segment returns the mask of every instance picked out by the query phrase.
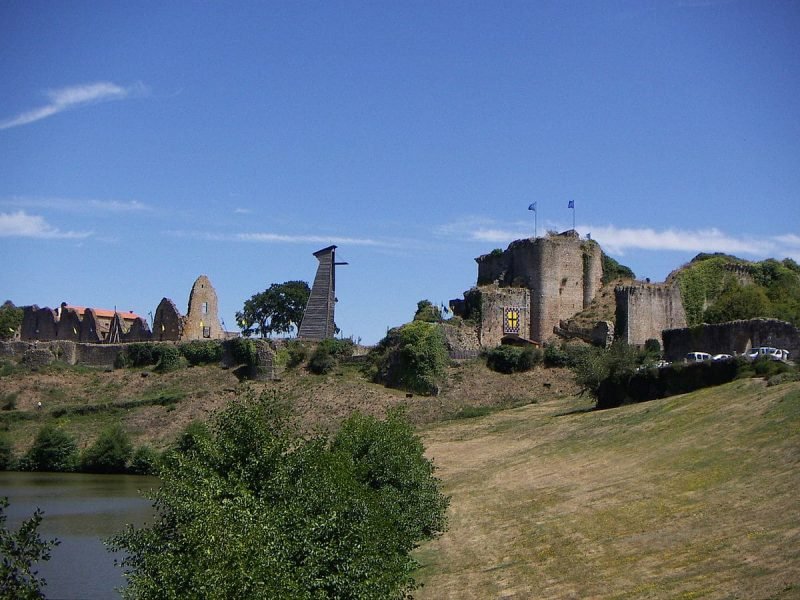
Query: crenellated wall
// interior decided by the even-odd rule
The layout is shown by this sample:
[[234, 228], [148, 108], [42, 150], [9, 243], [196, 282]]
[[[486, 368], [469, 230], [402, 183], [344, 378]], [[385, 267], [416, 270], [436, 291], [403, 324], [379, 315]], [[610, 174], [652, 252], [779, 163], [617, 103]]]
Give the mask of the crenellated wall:
[[697, 351], [713, 354], [741, 354], [754, 347], [767, 346], [780, 348], [788, 350], [790, 360], [797, 361], [800, 356], [800, 330], [789, 323], [774, 319], [750, 319], [717, 324], [704, 324], [693, 327], [664, 330], [663, 335], [663, 347], [666, 360], [674, 361], [682, 359], [687, 353]]
[[678, 285], [638, 283], [633, 285], [615, 287], [616, 313], [616, 322], [615, 327], [616, 337], [632, 345], [642, 346], [649, 339], [662, 340], [662, 330], [686, 327], [686, 318]]

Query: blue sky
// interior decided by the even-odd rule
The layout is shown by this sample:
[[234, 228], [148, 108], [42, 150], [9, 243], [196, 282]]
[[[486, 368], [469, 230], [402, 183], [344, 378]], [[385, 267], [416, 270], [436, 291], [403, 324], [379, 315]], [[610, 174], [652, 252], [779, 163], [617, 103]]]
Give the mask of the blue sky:
[[0, 301], [55, 306], [61, 302], [150, 313], [165, 295], [185, 311], [190, 288], [197, 275], [207, 274], [217, 290], [225, 326], [235, 330], [234, 314], [248, 297], [276, 282], [313, 279], [317, 263], [311, 253], [332, 243], [349, 266], [337, 270], [337, 323], [345, 335], [376, 343], [390, 327], [409, 321], [420, 298], [445, 303], [475, 284], [475, 257], [533, 233], [532, 202], [537, 202], [538, 232], [571, 228], [570, 200], [575, 200], [577, 229], [599, 241], [608, 253], [640, 275], [658, 281], [699, 252], [725, 251], [749, 259], [800, 257], [800, 2], [792, 1], [641, 0], [598, 2], [16, 2], [0, 2], [0, 255]]

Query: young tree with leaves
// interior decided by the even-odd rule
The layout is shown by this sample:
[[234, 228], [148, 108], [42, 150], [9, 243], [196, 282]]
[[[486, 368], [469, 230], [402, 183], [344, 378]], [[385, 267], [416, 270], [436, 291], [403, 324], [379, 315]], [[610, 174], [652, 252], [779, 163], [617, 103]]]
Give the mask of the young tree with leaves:
[[36, 562], [49, 560], [51, 548], [59, 544], [58, 539], [43, 541], [38, 532], [43, 513], [37, 508], [31, 518], [24, 521], [16, 532], [10, 531], [5, 525], [7, 518], [5, 511], [9, 504], [7, 497], [0, 497], [0, 598], [5, 599], [23, 600], [44, 598], [41, 588], [46, 585], [44, 578], [38, 576], [38, 572], [32, 569]]
[[302, 436], [295, 431], [284, 403], [270, 396], [250, 394], [230, 404], [213, 421], [208, 435], [201, 435], [167, 455], [160, 471], [161, 486], [153, 493], [157, 515], [152, 524], [141, 529], [130, 527], [111, 541], [111, 546], [126, 553], [122, 563], [128, 583], [122, 594], [131, 598], [346, 598], [377, 599], [406, 598], [415, 585], [412, 573], [417, 566], [409, 552], [421, 542], [442, 532], [448, 499], [440, 493], [431, 462], [424, 457], [422, 444], [409, 425], [397, 413], [384, 421], [358, 416], [345, 422], [336, 438]]
[[303, 317], [310, 293], [310, 289], [307, 283], [303, 281], [288, 281], [280, 284], [273, 284], [263, 292], [254, 295], [244, 303], [243, 310], [236, 313], [236, 318], [244, 336], [248, 337], [255, 335], [266, 337], [274, 333], [289, 333], [294, 329], [298, 329]]

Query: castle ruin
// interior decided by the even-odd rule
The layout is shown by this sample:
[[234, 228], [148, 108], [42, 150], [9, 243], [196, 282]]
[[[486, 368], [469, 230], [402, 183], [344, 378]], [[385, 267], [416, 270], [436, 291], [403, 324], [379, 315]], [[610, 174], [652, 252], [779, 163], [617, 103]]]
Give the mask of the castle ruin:
[[577, 232], [570, 230], [559, 234], [513, 241], [504, 252], [497, 250], [475, 259], [478, 265], [477, 286], [465, 293], [464, 300], [453, 300], [450, 304], [455, 314], [467, 318], [479, 318], [479, 340], [481, 347], [497, 346], [505, 335], [515, 335], [536, 343], [543, 343], [555, 337], [555, 330], [561, 321], [570, 318], [588, 306], [602, 286], [602, 249], [593, 240], [582, 240]]

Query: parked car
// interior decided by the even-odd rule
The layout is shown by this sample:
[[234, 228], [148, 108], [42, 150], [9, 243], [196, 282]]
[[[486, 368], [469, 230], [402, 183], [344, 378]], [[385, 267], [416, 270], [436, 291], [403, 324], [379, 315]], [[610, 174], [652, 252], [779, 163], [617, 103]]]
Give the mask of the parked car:
[[712, 360], [717, 361], [724, 361], [732, 359], [733, 357], [732, 355], [724, 353], [720, 353], [722, 354], [717, 354], [712, 357]]
[[755, 347], [746, 353], [746, 357], [751, 360], [763, 357], [778, 361], [788, 361], [789, 352], [784, 349], [780, 349], [773, 347]]
[[690, 363], [708, 361], [712, 360], [712, 356], [708, 353], [704, 352], [688, 352], [685, 357], [685, 362]]

